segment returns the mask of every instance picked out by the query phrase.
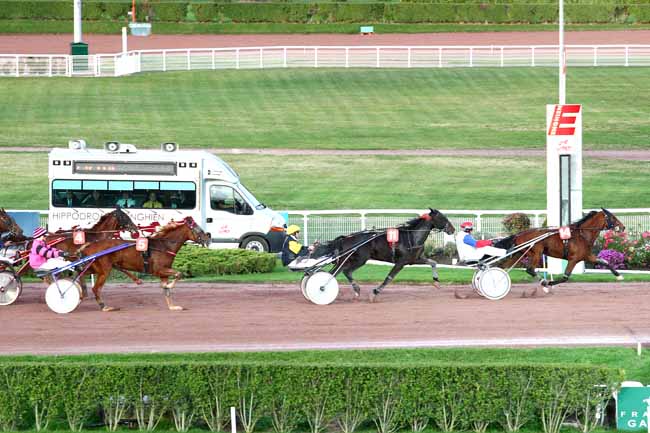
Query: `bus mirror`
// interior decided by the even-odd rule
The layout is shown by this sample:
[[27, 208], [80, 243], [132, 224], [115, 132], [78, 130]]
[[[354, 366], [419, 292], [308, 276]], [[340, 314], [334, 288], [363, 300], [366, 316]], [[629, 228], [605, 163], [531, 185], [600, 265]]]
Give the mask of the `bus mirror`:
[[174, 142], [167, 142], [161, 144], [161, 150], [165, 152], [174, 152], [178, 150], [178, 144]]

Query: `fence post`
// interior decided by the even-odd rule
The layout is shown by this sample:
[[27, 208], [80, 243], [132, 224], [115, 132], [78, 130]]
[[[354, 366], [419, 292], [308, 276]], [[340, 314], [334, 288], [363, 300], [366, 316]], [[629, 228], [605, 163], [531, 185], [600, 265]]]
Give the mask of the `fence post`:
[[360, 220], [361, 224], [361, 231], [365, 231], [366, 229], [366, 225], [367, 221], [366, 214], [367, 213], [363, 212], [362, 211]]
[[500, 66], [503, 67], [504, 67], [504, 46], [500, 47]]
[[211, 51], [212, 69], [215, 70], [216, 68], [216, 58], [215, 60], [216, 53], [214, 49]]
[[530, 48], [532, 49], [531, 55], [532, 59], [531, 60], [532, 64], [530, 65], [533, 67], [535, 67], [535, 48], [534, 46]]
[[285, 46], [283, 49], [283, 67], [287, 68], [287, 49]]
[[19, 74], [19, 56], [17, 55], [15, 56], [16, 64], [16, 71], [15, 76], [17, 77], [21, 76]]
[[345, 50], [345, 67], [348, 68], [349, 68], [349, 47], [346, 47]]
[[378, 46], [376, 49], [376, 67], [379, 68], [380, 66], [380, 55], [379, 51], [380, 49]]
[[236, 423], [236, 411], [235, 407], [231, 407], [230, 409], [231, 427], [231, 433], [235, 433], [237, 432]]
[[598, 54], [598, 47], [596, 46], [594, 46], [594, 66], [598, 66], [597, 58]]
[[442, 68], [442, 47], [439, 47], [438, 50], [438, 67]]
[[481, 214], [479, 213], [476, 214], [477, 224], [477, 232], [479, 232], [479, 234], [482, 230], [482, 221]]
[[191, 60], [190, 55], [191, 57], [190, 50], [187, 50], [186, 58], [187, 60], [187, 70], [191, 70]]
[[166, 72], [167, 68], [166, 67], [166, 50], [163, 50], [163, 72]]
[[260, 65], [260, 69], [264, 69], [264, 58], [263, 60], [264, 52], [264, 48], [262, 47], [260, 48], [259, 57]]
[[240, 69], [240, 51], [238, 47], [236, 50], [236, 69]]
[[470, 56], [469, 63], [470, 61], [469, 66], [472, 67], [473, 67], [473, 47], [470, 47], [470, 54], [469, 58]]
[[48, 71], [48, 77], [52, 77], [53, 71], [52, 72], [53, 67], [52, 62], [53, 64], [53, 59], [51, 55], [49, 56]]
[[408, 57], [407, 55], [408, 61], [408, 66], [406, 67], [411, 68], [411, 47], [408, 47]]
[[318, 47], [314, 47], [314, 67], [317, 68], [318, 68]]
[[303, 242], [306, 246], [307, 245], [309, 244], [308, 239], [308, 233], [309, 235], [308, 228], [308, 223], [309, 219], [308, 217], [308, 213], [304, 213], [306, 214], [303, 214], [303, 231], [304, 233]]
[[626, 45], [625, 48], [625, 65], [626, 67], [629, 66], [629, 46]]

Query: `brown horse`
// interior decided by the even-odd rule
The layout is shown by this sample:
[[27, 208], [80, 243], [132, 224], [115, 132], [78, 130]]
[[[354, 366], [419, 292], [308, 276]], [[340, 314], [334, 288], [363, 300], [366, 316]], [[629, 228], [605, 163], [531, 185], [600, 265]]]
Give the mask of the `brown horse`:
[[[85, 243], [94, 242], [100, 240], [114, 238], [121, 231], [125, 231], [131, 233], [133, 237], [138, 237], [139, 229], [127, 214], [117, 207], [116, 209], [101, 216], [99, 220], [91, 228], [79, 230], [85, 232]], [[75, 255], [80, 246], [74, 243], [73, 235], [76, 230], [65, 230], [50, 234], [46, 236], [46, 241], [58, 249], [69, 253]], [[120, 270], [137, 284], [143, 283], [139, 278], [132, 273], [125, 270]], [[86, 286], [82, 275], [80, 282], [85, 297], [86, 292]]]
[[[151, 274], [160, 278], [168, 308], [172, 310], [182, 310], [182, 306], [174, 305], [170, 294], [176, 283], [181, 278], [181, 273], [170, 268], [177, 253], [186, 241], [191, 241], [207, 246], [210, 240], [209, 236], [199, 227], [190, 216], [180, 222], [172, 222], [163, 227], [160, 231], [148, 238], [148, 248], [147, 252], [141, 252], [132, 247], [99, 257], [90, 265], [89, 272], [98, 276], [92, 289], [102, 311], [112, 311], [116, 309], [106, 306], [101, 297], [101, 291], [112, 268], [122, 269]], [[103, 251], [126, 242], [122, 240], [106, 239], [84, 245], [78, 252], [86, 256]], [[173, 277], [172, 281], [168, 283], [169, 277]]]
[[[599, 211], [592, 211], [576, 222], [570, 225], [571, 238], [566, 240], [561, 239], [558, 229], [548, 228], [530, 229], [500, 240], [494, 245], [499, 248], [510, 249], [529, 241], [539, 236], [549, 233], [554, 233], [537, 242], [529, 249], [524, 249], [523, 255], [527, 258], [526, 272], [532, 276], [539, 278], [541, 286], [548, 292], [547, 288], [567, 281], [577, 263], [583, 261], [594, 264], [605, 265], [620, 281], [624, 278], [609, 264], [592, 253], [593, 246], [601, 231], [605, 230], [624, 231], [625, 227], [612, 213], [603, 208]], [[541, 261], [542, 254], [551, 257], [568, 260], [564, 275], [556, 281], [548, 281], [540, 276], [534, 269]], [[516, 261], [521, 258], [522, 254], [517, 254], [500, 263], [501, 267], [511, 266]], [[531, 294], [535, 297], [537, 290], [537, 286]]]
[[18, 242], [22, 242], [28, 240], [28, 239], [23, 233], [22, 229], [10, 215], [2, 208], [0, 208], [0, 235], [4, 234], [5, 235], [3, 240], [7, 241]]

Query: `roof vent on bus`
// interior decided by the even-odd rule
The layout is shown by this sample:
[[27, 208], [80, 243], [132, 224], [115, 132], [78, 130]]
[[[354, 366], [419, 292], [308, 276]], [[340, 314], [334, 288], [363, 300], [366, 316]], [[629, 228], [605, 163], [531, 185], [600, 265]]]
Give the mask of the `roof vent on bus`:
[[70, 150], [82, 150], [87, 148], [87, 145], [84, 139], [78, 139], [76, 140], [69, 140], [68, 145]]
[[136, 153], [137, 149], [134, 145], [130, 144], [125, 144], [114, 141], [109, 141], [104, 144], [104, 148], [106, 152], [111, 153]]
[[161, 150], [165, 152], [174, 152], [178, 150], [178, 144], [174, 142], [166, 142], [161, 144]]

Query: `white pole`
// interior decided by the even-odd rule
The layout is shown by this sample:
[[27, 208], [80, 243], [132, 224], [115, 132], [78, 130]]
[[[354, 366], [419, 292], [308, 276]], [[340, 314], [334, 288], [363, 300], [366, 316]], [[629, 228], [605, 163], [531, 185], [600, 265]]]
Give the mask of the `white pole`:
[[81, 22], [82, 16], [82, 5], [81, 0], [74, 0], [74, 14], [73, 12], [74, 22], [73, 26], [74, 30], [74, 38], [73, 42], [76, 43], [82, 42], [82, 26]]
[[127, 29], [126, 27], [122, 27], [122, 54], [125, 55], [126, 55], [128, 50], [127, 45]]
[[566, 56], [564, 44], [564, 9], [563, 0], [559, 0], [559, 70], [559, 104], [564, 105], [566, 102]]
[[235, 407], [231, 407], [230, 409], [231, 425], [231, 433], [235, 433], [237, 432], [236, 425], [236, 412]]
[[637, 342], [637, 356], [641, 356], [642, 352], [642, 346], [641, 342]]

